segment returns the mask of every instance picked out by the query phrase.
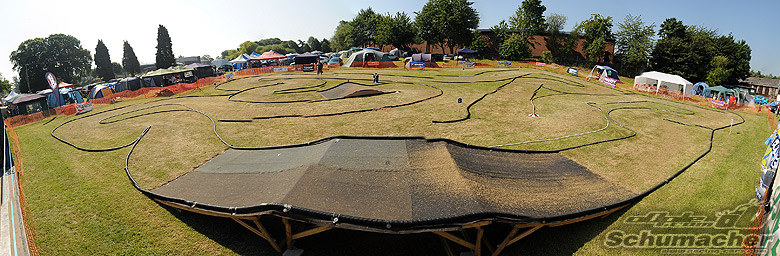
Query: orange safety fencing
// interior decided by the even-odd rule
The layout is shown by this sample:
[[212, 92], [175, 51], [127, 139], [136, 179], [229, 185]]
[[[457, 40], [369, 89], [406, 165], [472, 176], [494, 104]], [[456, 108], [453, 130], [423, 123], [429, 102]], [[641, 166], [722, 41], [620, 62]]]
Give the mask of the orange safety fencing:
[[14, 167], [19, 194], [19, 204], [22, 215], [27, 242], [28, 247], [30, 254], [35, 256], [40, 255], [38, 248], [33, 221], [27, 211], [22, 183], [23, 171], [23, 160], [18, 135], [10, 124], [6, 123], [7, 130], [7, 134], [12, 143], [9, 143], [13, 152]]
[[766, 210], [765, 206], [767, 201], [770, 196], [769, 190], [767, 190], [759, 206], [759, 208], [755, 218], [750, 228], [747, 229], [746, 234], [741, 243], [744, 256], [752, 256], [758, 254], [758, 243], [762, 241], [761, 233], [765, 218]]
[[[94, 104], [108, 104], [115, 103], [117, 99], [126, 98], [143, 98], [156, 97], [160, 91], [167, 90], [175, 94], [184, 93], [199, 88], [227, 81], [225, 75], [217, 77], [208, 77], [199, 79], [192, 83], [181, 83], [165, 87], [147, 87], [132, 91], [128, 90], [112, 94], [108, 97], [97, 99], [91, 99], [86, 102]], [[43, 120], [53, 115], [71, 115], [76, 114], [75, 102], [74, 104], [67, 105], [40, 112], [24, 115], [18, 115], [4, 119], [9, 124], [13, 126], [18, 126]], [[302, 71], [304, 65], [290, 65], [288, 66], [276, 66], [246, 69], [235, 71], [233, 79], [241, 77], [252, 76], [268, 73], [276, 73]], [[332, 69], [341, 67], [341, 64], [331, 64], [326, 67]]]

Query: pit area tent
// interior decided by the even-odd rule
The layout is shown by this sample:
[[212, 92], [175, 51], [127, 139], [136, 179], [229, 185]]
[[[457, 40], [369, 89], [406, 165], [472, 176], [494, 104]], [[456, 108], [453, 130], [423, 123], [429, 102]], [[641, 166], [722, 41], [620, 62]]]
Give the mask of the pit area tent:
[[255, 61], [262, 60], [267, 60], [282, 59], [287, 58], [287, 56], [280, 54], [272, 50], [265, 52], [262, 54], [252, 58], [251, 60]]
[[[396, 65], [391, 61], [389, 57], [386, 53], [375, 50], [368, 49], [364, 49], [364, 50], [352, 53], [342, 66], [343, 67], [396, 67]], [[378, 61], [379, 66], [373, 66], [369, 65], [373, 61]]]
[[301, 64], [309, 64], [316, 63], [319, 58], [319, 56], [308, 52], [295, 56], [294, 59], [296, 65]]
[[405, 66], [408, 68], [411, 68], [412, 63], [424, 63], [425, 68], [426, 67], [432, 67], [437, 68], [439, 67], [433, 59], [432, 54], [419, 53], [415, 54], [412, 54], [410, 61], [406, 62]]
[[713, 86], [715, 87], [710, 87], [706, 89], [705, 88], [705, 93], [711, 95], [712, 97], [713, 98], [721, 100], [727, 100], [730, 96], [734, 95], [738, 103], [739, 102], [744, 102], [744, 97], [738, 90], [732, 89], [722, 86]]
[[94, 99], [98, 99], [106, 97], [110, 97], [114, 92], [114, 90], [106, 84], [102, 84], [95, 86], [89, 94], [88, 97], [89, 100]]
[[201, 78], [214, 76], [214, 71], [211, 65], [199, 63], [194, 63], [184, 66], [187, 68], [191, 68], [195, 70], [193, 72], [196, 77]]
[[128, 77], [124, 78], [118, 79], [114, 87], [115, 92], [119, 92], [127, 90], [131, 90], [132, 91], [137, 90], [143, 87], [143, 82], [141, 78], [137, 77]]
[[224, 59], [216, 59], [211, 62], [212, 66], [217, 67], [217, 68], [221, 67], [225, 65], [230, 65], [230, 62], [228, 60]]
[[60, 106], [76, 103], [80, 103], [84, 102], [82, 95], [76, 89], [72, 88], [60, 88], [59, 100], [58, 102], [57, 96], [53, 93], [51, 89], [47, 89], [37, 93], [47, 97], [47, 103], [50, 108], [54, 108]]
[[645, 72], [640, 75], [635, 77], [635, 84], [644, 84], [657, 86], [655, 91], [658, 91], [661, 87], [665, 87], [669, 90], [676, 91], [681, 91], [685, 94], [692, 94], [693, 84], [687, 80], [679, 76], [655, 71], [651, 71], [649, 72]]
[[14, 114], [24, 115], [43, 111], [49, 109], [46, 98], [45, 96], [37, 94], [20, 94], [22, 95], [14, 99], [11, 103], [16, 106], [17, 113]]
[[243, 68], [247, 66], [247, 62], [252, 58], [250, 56], [244, 53], [237, 57], [233, 60], [229, 61], [230, 64], [234, 66], [234, 68], [239, 69]]

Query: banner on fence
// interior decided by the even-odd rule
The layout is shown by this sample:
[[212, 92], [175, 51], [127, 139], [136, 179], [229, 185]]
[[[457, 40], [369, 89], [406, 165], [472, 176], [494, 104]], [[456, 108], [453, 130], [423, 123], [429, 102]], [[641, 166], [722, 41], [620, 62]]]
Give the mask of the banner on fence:
[[278, 68], [274, 68], [274, 72], [288, 72], [288, 68], [286, 67], [276, 67]]
[[82, 103], [75, 103], [76, 113], [85, 113], [91, 111], [93, 108], [93, 104], [90, 102], [86, 102]]
[[719, 100], [712, 98], [714, 99], [710, 99], [711, 104], [718, 107], [724, 107], [726, 106], [726, 102], [724, 101]]
[[616, 79], [604, 76], [602, 76], [599, 78], [599, 82], [600, 81], [604, 84], [612, 87], [616, 87], [616, 83], [619, 81]]
[[378, 67], [380, 66], [380, 62], [378, 61], [368, 61], [366, 65], [372, 67]]
[[535, 65], [538, 66], [546, 66], [546, 63], [538, 62], [536, 62]]
[[574, 68], [570, 68], [572, 67], [568, 68], [567, 72], [572, 75], [575, 76], [579, 75], [578, 74], [578, 70]]
[[234, 75], [234, 73], [228, 73], [230, 74], [226, 74], [225, 77], [227, 81], [231, 81], [233, 79]]
[[511, 67], [512, 65], [511, 61], [505, 61], [503, 62], [497, 62], [497, 65], [505, 67]]

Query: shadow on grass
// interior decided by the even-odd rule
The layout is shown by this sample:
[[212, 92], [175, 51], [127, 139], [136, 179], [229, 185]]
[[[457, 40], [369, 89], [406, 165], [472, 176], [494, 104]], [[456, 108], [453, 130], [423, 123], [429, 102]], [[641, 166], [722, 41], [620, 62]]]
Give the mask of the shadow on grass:
[[572, 255], [586, 243], [592, 240], [618, 219], [634, 205], [601, 218], [597, 218], [568, 225], [557, 227], [546, 227], [542, 228], [516, 243], [509, 246], [502, 255]]
[[174, 216], [198, 232], [204, 235], [210, 239], [240, 255], [282, 255], [274, 250], [266, 241], [242, 226], [231, 219], [211, 216], [184, 211], [159, 204]]
[[[440, 237], [431, 233], [400, 235], [374, 233], [339, 229], [335, 229], [297, 240], [293, 246], [304, 250], [306, 255], [446, 255]], [[541, 229], [505, 249], [502, 255], [572, 255], [581, 247], [599, 234], [628, 210], [624, 209], [608, 216], [559, 227]], [[203, 215], [163, 206], [173, 215], [197, 231], [223, 246], [240, 255], [279, 255], [266, 241], [230, 219]], [[278, 218], [263, 218], [262, 223], [278, 241], [283, 237], [284, 230]], [[500, 243], [510, 229], [508, 225], [495, 225], [490, 229], [489, 240], [494, 246]], [[468, 250], [466, 248], [450, 243], [455, 252]]]

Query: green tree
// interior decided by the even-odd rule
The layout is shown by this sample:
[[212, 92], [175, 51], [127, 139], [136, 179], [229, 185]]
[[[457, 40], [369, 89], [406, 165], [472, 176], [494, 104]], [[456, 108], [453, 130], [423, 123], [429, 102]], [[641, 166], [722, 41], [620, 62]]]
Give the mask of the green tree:
[[728, 61], [725, 68], [729, 71], [729, 75], [724, 82], [731, 84], [736, 84], [741, 80], [750, 76], [750, 72], [751, 48], [744, 40], [736, 41], [731, 34], [727, 36], [720, 36], [714, 39], [715, 47], [718, 55], [726, 57]]
[[337, 27], [331, 40], [331, 47], [334, 51], [345, 50], [350, 48], [355, 45], [352, 33], [353, 28], [350, 22], [342, 20]]
[[123, 74], [123, 68], [121, 64], [117, 62], [112, 62], [111, 65], [112, 71], [115, 77], [116, 77]]
[[450, 48], [450, 53], [454, 53], [454, 47], [462, 47], [470, 44], [473, 37], [473, 31], [476, 29], [480, 19], [477, 11], [472, 7], [473, 3], [466, 0], [429, 0], [417, 15], [415, 22], [419, 30], [419, 37], [431, 44], [439, 44], [444, 50], [445, 46]]
[[714, 30], [696, 26], [687, 26], [673, 17], [664, 21], [659, 32], [660, 39], [653, 50], [651, 63], [654, 69], [664, 72], [680, 75], [692, 81], [706, 81], [718, 84], [736, 84], [740, 80], [750, 76], [751, 49], [744, 40], [737, 41], [732, 35], [720, 35]]
[[4, 95], [10, 92], [11, 90], [11, 82], [9, 82], [1, 73], [0, 75], [0, 94]]
[[273, 44], [275, 45], [271, 45], [261, 46], [260, 51], [261, 52], [273, 51], [278, 53], [281, 54], [295, 53], [295, 50], [286, 47], [285, 45], [281, 44]]
[[206, 54], [206, 55], [201, 56], [201, 61], [204, 62], [210, 63], [215, 59], [210, 56], [211, 55]]
[[107, 48], [102, 40], [98, 40], [95, 53], [94, 60], [97, 67], [96, 70], [97, 76], [102, 78], [105, 82], [115, 77], [115, 72], [113, 71], [109, 53]]
[[501, 45], [509, 38], [510, 34], [510, 30], [508, 25], [505, 20], [501, 20], [499, 23], [491, 27], [490, 30], [494, 33], [494, 37], [491, 38], [492, 47], [495, 52], [498, 52]]
[[26, 40], [19, 45], [17, 49], [11, 53], [10, 59], [13, 64], [13, 69], [19, 73], [20, 81], [19, 92], [33, 92], [45, 89], [49, 87], [44, 77], [46, 72], [51, 72], [57, 77], [59, 81], [79, 81], [81, 77], [87, 75], [91, 68], [92, 60], [91, 53], [87, 50], [82, 48], [80, 41], [73, 36], [61, 34], [54, 34], [44, 38], [38, 38]]
[[545, 39], [546, 48], [549, 50], [553, 62], [561, 62], [571, 54], [571, 45], [567, 44], [565, 40], [566, 36], [561, 33], [567, 21], [567, 17], [561, 14], [553, 13], [546, 18], [545, 25], [548, 35]]
[[633, 16], [629, 14], [622, 23], [618, 24], [618, 31], [615, 35], [616, 39], [616, 59], [619, 60], [621, 73], [631, 76], [636, 75], [645, 70], [648, 66], [652, 50], [654, 45], [655, 24], [645, 25], [640, 16]]
[[476, 51], [481, 55], [482, 55], [489, 49], [488, 42], [489, 40], [478, 31], [474, 31], [472, 41], [468, 48], [469, 48]]
[[543, 14], [547, 8], [543, 5], [541, 0], [524, 0], [521, 5], [516, 11], [514, 15], [510, 17], [509, 21], [511, 28], [519, 32], [523, 36], [528, 37], [542, 34], [546, 29], [545, 27], [546, 23]]
[[300, 53], [311, 52], [312, 50], [310, 46], [307, 42], [304, 42], [300, 40], [298, 40], [298, 44], [300, 48], [298, 53]]
[[255, 43], [261, 46], [273, 45], [278, 44], [282, 44], [282, 40], [278, 38], [269, 38], [265, 39], [261, 39]]
[[321, 48], [323, 52], [332, 52], [333, 50], [330, 45], [330, 41], [324, 38], [323, 38], [321, 42]]
[[251, 41], [246, 41], [242, 43], [241, 43], [238, 50], [239, 54], [238, 55], [245, 53], [248, 54], [252, 54], [252, 52], [255, 52], [259, 45], [255, 42]]
[[583, 49], [586, 55], [586, 57], [589, 61], [594, 63], [606, 61], [609, 53], [604, 50], [608, 42], [614, 42], [614, 36], [611, 31], [612, 25], [612, 16], [603, 17], [599, 14], [592, 14], [591, 18], [582, 22], [578, 25], [576, 30], [581, 34], [584, 40], [583, 45]]
[[289, 49], [292, 49], [291, 53], [301, 53], [300, 48], [298, 44], [292, 40], [288, 40], [283, 42], [282, 45]]
[[370, 45], [376, 43], [377, 29], [377, 24], [381, 23], [382, 15], [375, 13], [371, 7], [366, 8], [368, 9], [361, 9], [356, 16], [350, 23], [353, 28], [351, 31], [352, 40], [355, 45], [364, 46]]
[[312, 36], [310, 36], [307, 41], [308, 45], [310, 46], [313, 51], [322, 51], [321, 44], [321, 42], [316, 38]]
[[408, 51], [413, 43], [416, 41], [417, 32], [415, 24], [407, 14], [403, 12], [399, 12], [394, 15], [386, 14], [388, 15], [383, 15], [377, 31], [377, 42], [381, 45], [392, 45], [397, 48]]
[[159, 25], [158, 29], [157, 44], [156, 60], [155, 65], [158, 69], [161, 68], [168, 68], [176, 65], [175, 56], [172, 50], [172, 43], [167, 29], [163, 25]]
[[125, 69], [129, 74], [133, 75], [137, 74], [141, 72], [140, 64], [132, 47], [127, 41], [123, 41], [123, 55], [122, 64]]
[[658, 34], [662, 39], [665, 38], [675, 37], [676, 38], [686, 38], [686, 27], [684, 26], [682, 21], [679, 21], [675, 18], [667, 18], [662, 24], [659, 29]]
[[715, 56], [710, 63], [710, 69], [708, 72], [705, 80], [708, 85], [715, 86], [724, 84], [730, 75], [730, 71], [728, 68], [729, 60], [724, 56]]
[[520, 59], [531, 57], [531, 52], [530, 45], [526, 37], [519, 34], [512, 34], [500, 47], [499, 53], [502, 58], [508, 60], [522, 60]]

